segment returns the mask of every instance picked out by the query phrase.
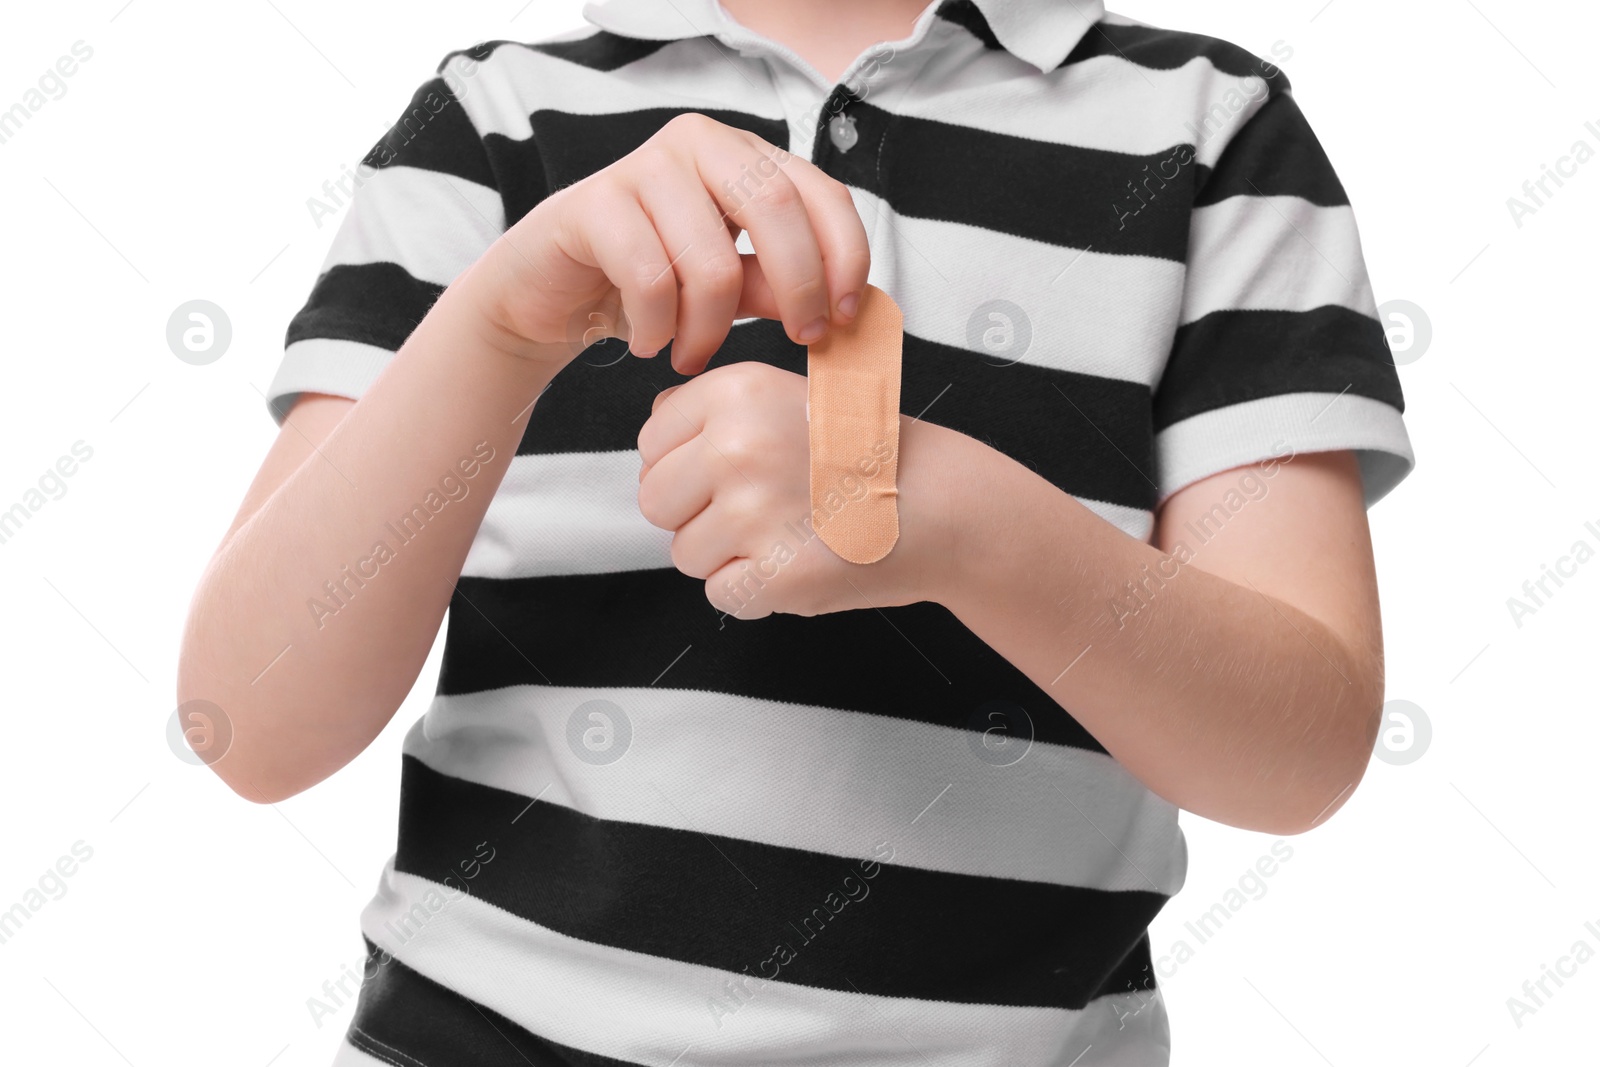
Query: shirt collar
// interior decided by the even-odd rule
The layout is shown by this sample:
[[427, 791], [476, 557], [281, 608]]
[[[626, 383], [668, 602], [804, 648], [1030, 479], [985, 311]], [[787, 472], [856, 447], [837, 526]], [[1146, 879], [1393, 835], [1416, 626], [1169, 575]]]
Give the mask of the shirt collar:
[[[1104, 0], [970, 0], [1000, 45], [1016, 57], [1045, 72], [1055, 69], [1105, 13]], [[736, 26], [716, 0], [590, 0], [583, 9], [584, 18], [599, 28], [621, 36], [649, 40], [673, 40], [704, 36], [724, 37]], [[932, 0], [929, 6], [942, 6], [947, 0]]]

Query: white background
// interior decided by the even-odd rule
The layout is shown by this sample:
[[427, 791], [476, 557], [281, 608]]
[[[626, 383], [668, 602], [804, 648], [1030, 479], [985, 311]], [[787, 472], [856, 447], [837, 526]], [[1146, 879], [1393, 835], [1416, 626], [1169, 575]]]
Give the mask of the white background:
[[[315, 226], [305, 202], [373, 144], [446, 51], [488, 38], [533, 39], [581, 25], [577, 0], [482, 3], [106, 0], [10, 6], [0, 38], [0, 110], [12, 105], [79, 39], [95, 54], [0, 152], [6, 395], [0, 509], [11, 506], [79, 439], [94, 455], [0, 552], [8, 697], [1, 796], [0, 910], [11, 907], [80, 839], [93, 855], [0, 951], [0, 1060], [84, 1064], [326, 1065], [349, 1017], [348, 1005], [318, 1028], [306, 1000], [362, 957], [356, 918], [393, 846], [401, 736], [433, 693], [436, 657], [385, 734], [336, 777], [274, 808], [250, 805], [167, 749], [178, 640], [190, 593], [275, 431], [261, 396], [279, 361], [284, 328], [313, 282], [335, 225]], [[1384, 601], [1390, 696], [1420, 705], [1434, 728], [1431, 746], [1409, 766], [1376, 762], [1350, 803], [1323, 828], [1288, 841], [1294, 856], [1204, 945], [1185, 929], [1267, 854], [1273, 839], [1184, 816], [1192, 856], [1188, 884], [1153, 925], [1158, 957], [1185, 940], [1195, 955], [1164, 980], [1179, 1067], [1217, 1063], [1294, 1065], [1571, 1063], [1588, 1054], [1600, 991], [1600, 960], [1591, 961], [1518, 1026], [1505, 1002], [1581, 939], [1600, 952], [1600, 874], [1591, 819], [1600, 727], [1595, 691], [1600, 560], [1585, 567], [1518, 628], [1505, 601], [1581, 538], [1600, 548], [1600, 492], [1592, 485], [1596, 389], [1595, 266], [1600, 160], [1590, 163], [1519, 229], [1505, 201], [1582, 138], [1600, 150], [1594, 9], [1494, 1], [1138, 0], [1117, 9], [1144, 21], [1226, 37], [1263, 56], [1280, 40], [1294, 49], [1284, 67], [1353, 200], [1379, 301], [1412, 300], [1432, 319], [1432, 347], [1400, 369], [1419, 470], [1372, 513]], [[165, 342], [167, 316], [195, 297], [221, 304], [235, 329], [228, 356], [204, 368], [178, 362]]]

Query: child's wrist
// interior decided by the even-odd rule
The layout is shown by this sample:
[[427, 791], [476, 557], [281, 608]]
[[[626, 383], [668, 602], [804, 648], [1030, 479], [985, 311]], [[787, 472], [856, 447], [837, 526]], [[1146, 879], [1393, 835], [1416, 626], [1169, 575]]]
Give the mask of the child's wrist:
[[454, 366], [502, 380], [508, 393], [521, 396], [531, 390], [535, 396], [542, 391], [572, 357], [564, 346], [536, 345], [508, 331], [485, 310], [479, 293], [464, 284], [464, 275], [446, 289], [430, 310], [407, 343], [412, 344], [422, 335], [431, 333], [435, 339], [427, 343], [429, 348]]
[[506, 292], [505, 279], [510, 276], [497, 261], [504, 241], [497, 243], [452, 283], [440, 301], [451, 300], [483, 343], [503, 355], [547, 367], [553, 372], [566, 365], [577, 353], [568, 338], [532, 339], [515, 326], [516, 319], [510, 312], [510, 294]]
[[970, 550], [963, 534], [961, 488], [979, 475], [970, 447], [979, 443], [954, 430], [901, 415], [901, 453], [898, 474], [901, 530], [909, 551], [903, 561], [908, 598], [950, 605], [958, 598], [965, 582], [964, 554]]

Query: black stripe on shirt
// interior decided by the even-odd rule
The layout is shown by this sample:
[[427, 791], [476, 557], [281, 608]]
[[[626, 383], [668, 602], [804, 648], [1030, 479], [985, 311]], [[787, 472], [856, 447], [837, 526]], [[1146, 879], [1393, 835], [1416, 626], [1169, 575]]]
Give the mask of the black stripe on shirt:
[[1319, 206], [1348, 206], [1348, 196], [1320, 142], [1292, 95], [1276, 95], [1260, 108], [1233, 136], [1212, 168], [1204, 175], [1194, 203], [1198, 207], [1216, 203], [1233, 196], [1297, 196]]
[[[449, 886], [559, 934], [618, 949], [778, 981], [845, 992], [971, 1004], [1080, 1010], [1101, 993], [1154, 988], [1146, 929], [1168, 897], [1150, 891], [1109, 891], [912, 868], [891, 862], [895, 834], [919, 832], [899, 824], [882, 828], [887, 849], [874, 856], [851, 859], [680, 829], [597, 819], [564, 806], [445, 775], [405, 756], [395, 869]], [[463, 881], [456, 864], [484, 843], [494, 850], [470, 881]], [[628, 887], [623, 894], [593, 892], [596, 886]]]
[[499, 188], [482, 140], [459, 100], [442, 77], [437, 77], [422, 84], [415, 92], [406, 110], [361, 161], [368, 167], [409, 166], [451, 175], [493, 189]]
[[649, 57], [671, 42], [664, 40], [648, 40], [626, 37], [602, 30], [586, 37], [573, 40], [535, 43], [529, 46], [536, 51], [595, 70], [609, 72]]
[[602, 30], [588, 36], [572, 40], [559, 41], [521, 42], [499, 39], [482, 42], [469, 48], [451, 52], [439, 63], [438, 70], [441, 74], [457, 56], [483, 63], [502, 47], [513, 46], [535, 51], [598, 71], [610, 72], [650, 56], [670, 42], [663, 40], [648, 40], [626, 37]]
[[1198, 58], [1204, 57], [1221, 73], [1240, 78], [1259, 76], [1268, 82], [1271, 92], [1277, 93], [1291, 88], [1288, 79], [1279, 67], [1230, 42], [1205, 35], [1154, 27], [1101, 22], [1092, 27], [1063, 62], [1064, 66], [1095, 58], [1115, 56], [1150, 70], [1171, 70], [1180, 68]]
[[553, 188], [557, 188], [583, 179], [633, 152], [674, 118], [686, 114], [702, 114], [725, 125], [753, 133], [780, 148], [788, 147], [788, 128], [785, 120], [768, 118], [741, 111], [716, 108], [674, 108], [662, 107], [589, 115], [546, 109], [535, 111], [530, 117], [534, 140], [539, 142]]
[[530, 114], [532, 137], [519, 139], [492, 132], [485, 137], [486, 151], [502, 180], [508, 227], [515, 224], [549, 192], [571, 185], [609, 166], [637, 149], [673, 118], [688, 113], [701, 113], [726, 125], [752, 132], [778, 147], [788, 147], [788, 131], [785, 121], [727, 109], [653, 108], [596, 115], [577, 114], [545, 109]]
[[[1088, 248], [1184, 261], [1197, 168], [1172, 164], [1179, 145], [1147, 156], [1064, 145], [935, 120], [896, 115], [856, 98], [842, 108], [855, 121], [859, 141], [844, 154], [823, 134], [813, 150], [816, 165], [835, 178], [879, 196], [906, 215], [985, 228], [1074, 249]], [[489, 134], [490, 154], [497, 162], [538, 145], [547, 188], [556, 189], [577, 182], [632, 152], [674, 116], [694, 109], [659, 108], [596, 114], [543, 110], [533, 113], [531, 142]], [[750, 132], [781, 148], [790, 144], [787, 123], [736, 111], [700, 108], [698, 112]], [[1120, 206], [1164, 168], [1169, 188], [1145, 208], [1136, 227], [1123, 227]], [[503, 184], [515, 187], [508, 173]]]
[[508, 229], [519, 221], [548, 196], [553, 188], [537, 138], [514, 140], [498, 134], [490, 134], [485, 139], [485, 150], [496, 173], [502, 176], [502, 203]]
[[[859, 142], [843, 153], [826, 136], [819, 137], [814, 153], [817, 165], [841, 181], [876, 195], [907, 216], [967, 225], [1069, 248], [1149, 256], [1182, 262], [1186, 256], [1196, 168], [1173, 163], [1178, 144], [1148, 156], [1061, 144], [949, 122], [894, 114], [867, 101], [853, 100], [843, 110], [854, 119]], [[1148, 186], [1160, 190], [1144, 206], [1136, 226], [1124, 226], [1125, 205], [1154, 173], [1171, 175]]]
[[[1144, 384], [1018, 363], [998, 367], [974, 352], [907, 334], [904, 339], [901, 410], [978, 439], [1034, 471], [1067, 494], [1146, 511], [1154, 507], [1151, 396]], [[650, 361], [627, 355], [624, 341], [615, 338], [586, 349], [556, 376], [518, 444], [518, 455], [634, 450], [656, 394], [685, 380], [670, 367], [670, 345]], [[337, 265], [323, 274], [288, 327], [286, 344], [313, 338], [348, 340], [397, 351], [443, 292], [442, 286], [418, 280], [396, 263]], [[745, 361], [764, 362], [798, 374], [806, 374], [806, 349], [790, 341], [776, 321], [759, 320], [735, 326], [709, 367]]]
[[1003, 50], [1003, 46], [997, 38], [985, 17], [972, 0], [946, 0], [940, 6], [936, 13], [938, 17], [959, 25], [983, 43], [988, 50]]
[[[1147, 510], [1155, 506], [1149, 389], [1142, 383], [1048, 368], [1024, 362], [999, 367], [975, 352], [906, 334], [903, 341], [901, 411], [982, 440], [1074, 496]], [[648, 361], [628, 355], [623, 340], [610, 339], [586, 350], [559, 373], [529, 422], [518, 449], [519, 455], [632, 450], [658, 392], [684, 381], [670, 366], [670, 346]], [[806, 348], [789, 340], [778, 321], [758, 320], [735, 325], [708, 368], [745, 361], [761, 361], [803, 376], [807, 370]]]
[[[980, 733], [991, 725], [980, 709], [993, 700], [1018, 705], [1026, 712], [1036, 741], [1105, 753], [1104, 748], [1046, 692], [958, 621], [945, 607], [929, 602], [879, 609], [865, 607], [810, 617], [781, 614], [750, 620], [723, 618], [706, 597], [704, 582], [668, 568], [608, 573], [510, 578], [460, 577], [453, 596], [437, 692], [445, 696], [518, 685], [656, 688], [710, 692], [866, 713]], [[798, 551], [804, 533], [784, 539]]]
[[292, 319], [287, 330], [286, 345], [314, 338], [322, 338], [360, 342], [396, 352], [444, 292], [444, 287], [415, 278], [402, 267], [389, 261], [356, 265], [336, 265], [320, 275], [308, 299]]
[[390, 1064], [400, 1059], [404, 1067], [504, 1067], [509, 1063], [546, 1067], [638, 1067], [627, 1062], [561, 1045], [536, 1035], [506, 1017], [426, 977], [363, 937], [367, 956], [358, 1002], [346, 1040], [352, 1045]]
[[1322, 392], [1337, 394], [1345, 391], [1384, 402], [1403, 412], [1400, 383], [1382, 325], [1375, 318], [1349, 309], [1331, 305], [1308, 311], [1217, 311], [1181, 328], [1155, 396], [1155, 427], [1158, 432], [1187, 418], [1227, 406], [1289, 393]]

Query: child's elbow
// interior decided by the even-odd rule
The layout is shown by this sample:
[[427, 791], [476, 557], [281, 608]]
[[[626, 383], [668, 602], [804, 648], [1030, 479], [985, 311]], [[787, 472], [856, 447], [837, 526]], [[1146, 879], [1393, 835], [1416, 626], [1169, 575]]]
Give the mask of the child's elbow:
[[226, 759], [211, 767], [218, 777], [239, 797], [258, 805], [276, 805], [308, 789], [319, 781], [300, 775], [286, 773], [286, 769], [268, 766], [251, 766], [241, 759], [226, 767], [222, 766]]
[[1381, 720], [1381, 704], [1371, 714], [1360, 710], [1367, 698], [1365, 694], [1350, 699], [1343, 709], [1328, 709], [1328, 717], [1344, 725], [1326, 733], [1318, 740], [1301, 740], [1298, 749], [1286, 758], [1280, 754], [1275, 767], [1260, 776], [1250, 788], [1234, 798], [1239, 814], [1224, 821], [1243, 829], [1280, 836], [1298, 836], [1325, 824], [1348, 802], [1363, 779], [1370, 763]]
[[1272, 825], [1260, 829], [1281, 836], [1294, 836], [1308, 832], [1326, 823], [1348, 802], [1363, 779], [1370, 764], [1382, 716], [1381, 703], [1373, 713], [1347, 715], [1351, 725], [1339, 735], [1305, 753], [1307, 762], [1298, 780], [1301, 784], [1280, 799], [1269, 819]]
[[233, 701], [231, 713], [212, 701], [190, 696], [181, 688], [176, 726], [168, 736], [175, 753], [186, 761], [206, 765], [232, 791], [247, 801], [265, 805], [277, 804], [312, 787], [338, 768], [330, 763], [331, 753], [315, 754], [306, 735], [294, 740], [291, 730], [272, 725], [283, 718], [261, 708], [243, 708]]

